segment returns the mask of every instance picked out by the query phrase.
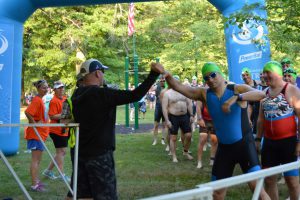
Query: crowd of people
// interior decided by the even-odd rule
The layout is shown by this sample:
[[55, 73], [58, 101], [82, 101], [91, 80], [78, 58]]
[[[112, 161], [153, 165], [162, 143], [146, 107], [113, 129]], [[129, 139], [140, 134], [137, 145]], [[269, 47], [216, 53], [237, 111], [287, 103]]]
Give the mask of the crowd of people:
[[[80, 124], [78, 166], [78, 181], [77, 190], [78, 198], [109, 199], [117, 199], [116, 177], [114, 160], [116, 109], [118, 105], [130, 104], [131, 111], [133, 102], [140, 102], [140, 110], [145, 113], [145, 99], [148, 99], [150, 109], [154, 109], [153, 145], [158, 144], [159, 123], [162, 122], [162, 131], [161, 144], [166, 145], [166, 150], [171, 157], [172, 162], [176, 163], [180, 161], [177, 157], [177, 149], [178, 131], [183, 148], [183, 156], [190, 161], [195, 159], [189, 151], [195, 127], [199, 127], [199, 137], [196, 168], [203, 168], [202, 156], [208, 141], [211, 146], [209, 165], [212, 165], [211, 181], [232, 177], [236, 164], [240, 165], [243, 173], [248, 173], [295, 161], [300, 155], [300, 146], [298, 140], [298, 119], [300, 115], [300, 92], [297, 86], [297, 74], [290, 61], [285, 59], [281, 63], [274, 61], [267, 62], [260, 74], [260, 80], [253, 80], [249, 68], [243, 68], [241, 76], [245, 84], [235, 84], [227, 81], [219, 66], [212, 62], [205, 63], [202, 69], [203, 84], [198, 84], [198, 77], [193, 76], [190, 84], [188, 80], [180, 81], [179, 75], [172, 75], [159, 63], [151, 63], [148, 77], [138, 87], [127, 90], [122, 90], [105, 87], [104, 82], [104, 74], [108, 67], [103, 65], [99, 60], [89, 59], [81, 64], [80, 71], [77, 77], [77, 88], [68, 100], [63, 96], [64, 84], [58, 81], [53, 84], [54, 95], [49, 104], [49, 110], [47, 114], [42, 98], [47, 94], [48, 84], [44, 79], [34, 83], [38, 93], [32, 100], [25, 112], [30, 123], [46, 123], [49, 114], [50, 123], [58, 123], [62, 120], [68, 118]], [[69, 145], [74, 136], [70, 137], [72, 129], [54, 128], [36, 127], [42, 138], [37, 137], [33, 128], [27, 128], [25, 136], [28, 148], [32, 153], [32, 159], [30, 169], [32, 184], [31, 189], [37, 191], [43, 191], [44, 186], [38, 177], [39, 166], [44, 148], [42, 141], [46, 140], [49, 134], [54, 144], [56, 150], [55, 159], [63, 174], [63, 163], [69, 137]], [[299, 170], [291, 170], [283, 174], [288, 187], [290, 199], [299, 199]], [[265, 178], [265, 186], [260, 193], [260, 199], [278, 199], [277, 176], [273, 176]], [[69, 181], [69, 177], [64, 174], [64, 177], [55, 176], [53, 172], [53, 162], [48, 167], [42, 174], [52, 179], [65, 179]], [[226, 188], [214, 191], [214, 199], [224, 199], [226, 194]], [[247, 184], [253, 192], [257, 181], [252, 181]], [[75, 150], [71, 148], [72, 164]], [[72, 198], [72, 194], [68, 193], [67, 198]], [[258, 158], [261, 151], [261, 159]], [[69, 113], [66, 118], [65, 112]]]

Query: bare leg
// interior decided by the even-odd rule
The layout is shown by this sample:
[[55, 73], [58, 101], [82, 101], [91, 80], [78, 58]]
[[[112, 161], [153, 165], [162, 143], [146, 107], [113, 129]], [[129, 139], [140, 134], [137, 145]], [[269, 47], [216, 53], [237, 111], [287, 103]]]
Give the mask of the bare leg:
[[[59, 168], [62, 172], [63, 173], [64, 158], [66, 153], [66, 148], [56, 148], [56, 154], [54, 158], [57, 163], [57, 164]], [[54, 163], [51, 161], [48, 167], [48, 170], [52, 170], [54, 167]]]
[[173, 162], [178, 162], [176, 154], [176, 147], [177, 135], [172, 135], [171, 133], [170, 138], [170, 149], [172, 154], [172, 158]]
[[131, 108], [130, 111], [130, 121], [133, 121], [134, 119], [134, 109]]
[[212, 166], [214, 162], [215, 155], [217, 150], [218, 145], [218, 141], [216, 135], [214, 134], [210, 134], [211, 140], [211, 146], [210, 157], [211, 161], [210, 159], [210, 165]]
[[[263, 187], [260, 193], [260, 199], [265, 200], [271, 200], [269, 195], [268, 195], [264, 189]], [[248, 185], [252, 192], [254, 192], [256, 185], [256, 181], [250, 181], [252, 182], [248, 182]]]
[[189, 133], [186, 133], [184, 139], [185, 137], [184, 144], [184, 151], [183, 155], [184, 155], [188, 158], [186, 159], [192, 160], [193, 158], [189, 153], [188, 151], [190, 147], [191, 141], [191, 135], [193, 134]]
[[153, 137], [153, 141], [152, 145], [156, 145], [157, 143], [158, 129], [158, 122], [155, 121], [154, 124]]
[[287, 186], [288, 186], [290, 198], [292, 200], [298, 200], [299, 198], [299, 188], [300, 190], [299, 181], [299, 176], [287, 176], [283, 177], [285, 178]]
[[167, 138], [166, 139], [167, 135], [166, 137], [167, 128], [165, 123], [163, 120], [162, 124], [163, 128], [162, 126], [162, 141], [161, 142], [164, 146], [166, 141], [167, 141], [167, 144], [169, 144], [167, 140], [166, 140]]
[[34, 185], [38, 184], [39, 180], [38, 176], [39, 170], [39, 165], [42, 158], [42, 154], [43, 152], [39, 150], [32, 150], [32, 158], [30, 167], [30, 171], [32, 182], [33, 187]]
[[227, 190], [227, 188], [224, 189], [216, 190], [213, 192], [213, 199], [216, 200], [223, 200], [225, 197]]
[[207, 140], [207, 133], [202, 132], [202, 133], [199, 134], [198, 152], [198, 163], [197, 168], [202, 168], [202, 160], [203, 148]]
[[167, 146], [165, 150], [165, 151], [169, 152], [169, 155], [170, 153], [169, 150], [170, 152], [170, 135], [167, 131], [166, 142], [167, 140]]
[[277, 175], [272, 175], [274, 176], [266, 177], [265, 180], [265, 189], [268, 194], [272, 200], [278, 200], [279, 198], [277, 184]]

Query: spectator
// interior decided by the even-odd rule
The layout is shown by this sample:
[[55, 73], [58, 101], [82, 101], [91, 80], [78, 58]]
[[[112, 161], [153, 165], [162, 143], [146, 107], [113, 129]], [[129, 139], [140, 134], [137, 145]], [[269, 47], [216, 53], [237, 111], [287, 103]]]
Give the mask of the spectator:
[[[31, 178], [32, 183], [31, 190], [40, 192], [45, 190], [44, 186], [41, 182], [38, 177], [39, 170], [39, 166], [42, 158], [42, 154], [44, 150], [44, 147], [40, 139], [36, 134], [33, 127], [28, 127], [25, 132], [25, 138], [27, 141], [27, 149], [31, 150], [32, 157], [31, 158], [30, 172]], [[45, 113], [45, 107], [44, 103], [42, 99], [47, 93], [48, 85], [45, 80], [40, 80], [32, 84], [36, 87], [38, 93], [32, 100], [32, 101], [25, 111], [25, 114], [30, 124], [31, 123], [47, 123]], [[47, 138], [49, 133], [49, 127], [35, 127], [41, 137], [44, 142]]]
[[131, 102], [136, 102], [144, 96], [153, 84], [160, 73], [164, 71], [162, 67], [156, 63], [151, 63], [151, 70], [148, 76], [142, 84], [134, 90], [130, 91], [126, 90], [118, 90], [100, 87], [103, 83], [105, 70], [108, 68], [95, 59], [89, 59], [82, 63], [80, 69], [80, 73], [83, 77], [83, 87], [79, 87], [74, 93], [72, 97], [73, 111], [74, 118], [76, 123], [80, 123], [78, 168], [78, 186], [77, 193], [79, 198], [108, 199], [117, 199], [116, 180], [113, 153], [115, 149], [115, 132], [116, 110], [116, 106], [127, 104]]
[[[50, 136], [52, 140], [56, 150], [56, 154], [55, 154], [54, 158], [60, 170], [63, 174], [64, 177], [68, 182], [70, 182], [70, 178], [68, 176], [64, 174], [64, 158], [65, 156], [68, 143], [68, 133], [67, 133], [65, 128], [59, 127], [50, 127]], [[54, 96], [51, 100], [49, 106], [49, 115], [51, 120], [50, 123], [60, 123], [63, 102], [64, 102], [66, 98], [64, 95], [64, 84], [60, 81], [56, 81], [53, 88], [54, 92]], [[51, 161], [47, 169], [43, 171], [43, 175], [51, 179], [55, 179], [57, 178], [53, 173], [54, 163]], [[58, 178], [62, 179], [64, 178], [62, 177], [63, 176], [58, 176]]]

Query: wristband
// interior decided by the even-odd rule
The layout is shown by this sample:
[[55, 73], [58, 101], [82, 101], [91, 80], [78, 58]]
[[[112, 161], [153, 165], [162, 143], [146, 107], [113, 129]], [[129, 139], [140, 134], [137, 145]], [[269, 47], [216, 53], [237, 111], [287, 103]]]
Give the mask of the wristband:
[[255, 138], [255, 141], [260, 142], [261, 142], [262, 138]]
[[237, 101], [243, 101], [243, 95], [241, 94], [235, 94], [233, 95], [237, 96]]

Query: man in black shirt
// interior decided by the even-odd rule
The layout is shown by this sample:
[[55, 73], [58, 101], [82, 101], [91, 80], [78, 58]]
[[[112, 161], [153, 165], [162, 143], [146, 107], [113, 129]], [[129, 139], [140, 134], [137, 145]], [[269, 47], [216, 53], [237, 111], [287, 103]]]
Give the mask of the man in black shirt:
[[115, 149], [115, 132], [116, 110], [116, 106], [138, 101], [145, 95], [157, 78], [159, 74], [164, 72], [163, 66], [151, 63], [151, 70], [148, 76], [141, 85], [132, 91], [124, 90], [118, 90], [102, 87], [104, 78], [104, 71], [108, 68], [95, 59], [90, 59], [81, 64], [80, 73], [83, 77], [83, 87], [79, 87], [74, 93], [72, 97], [74, 119], [76, 123], [80, 123], [78, 169], [78, 186], [77, 193], [79, 198], [108, 199], [117, 199], [116, 180], [113, 153]]

